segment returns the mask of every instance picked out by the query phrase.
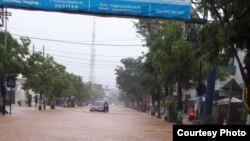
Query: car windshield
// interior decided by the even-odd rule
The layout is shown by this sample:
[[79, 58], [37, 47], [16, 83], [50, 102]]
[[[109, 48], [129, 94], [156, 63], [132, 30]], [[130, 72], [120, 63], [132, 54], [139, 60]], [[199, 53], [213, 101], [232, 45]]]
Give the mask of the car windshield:
[[93, 105], [96, 106], [103, 106], [105, 102], [103, 101], [96, 101], [96, 103], [95, 101]]

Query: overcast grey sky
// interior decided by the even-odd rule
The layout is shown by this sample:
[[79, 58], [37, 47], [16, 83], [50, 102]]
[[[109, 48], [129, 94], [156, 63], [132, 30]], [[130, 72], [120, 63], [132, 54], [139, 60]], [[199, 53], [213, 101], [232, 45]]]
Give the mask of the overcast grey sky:
[[[90, 53], [91, 45], [86, 45], [92, 43], [93, 20], [93, 16], [74, 14], [69, 14], [54, 12], [31, 11], [8, 9], [12, 14], [8, 21], [8, 31], [12, 33], [16, 39], [19, 35], [32, 37], [31, 38], [32, 43], [35, 47], [35, 51], [42, 51], [42, 47], [45, 46], [45, 53], [52, 55], [57, 62], [66, 65], [67, 71], [83, 77], [84, 82], [88, 82], [90, 73]], [[137, 37], [136, 29], [134, 27], [133, 21], [137, 21], [135, 19], [131, 19], [106, 17], [95, 17], [96, 24], [95, 25], [96, 36], [95, 41], [96, 44], [104, 44], [121, 45], [117, 46], [95, 45], [96, 52], [95, 71], [95, 82], [105, 86], [114, 87], [116, 86], [115, 77], [115, 70], [116, 66], [121, 65], [120, 61], [122, 58], [133, 57], [135, 58], [142, 55], [142, 52], [147, 52], [147, 48], [139, 45], [143, 44], [142, 38]], [[83, 43], [85, 44], [74, 44], [64, 43], [60, 41]], [[58, 42], [50, 41], [46, 40], [47, 39], [58, 40]], [[137, 45], [139, 46], [121, 46], [123, 45]], [[46, 39], [44, 40], [32, 39], [35, 38]], [[29, 50], [33, 50], [31, 46]]]

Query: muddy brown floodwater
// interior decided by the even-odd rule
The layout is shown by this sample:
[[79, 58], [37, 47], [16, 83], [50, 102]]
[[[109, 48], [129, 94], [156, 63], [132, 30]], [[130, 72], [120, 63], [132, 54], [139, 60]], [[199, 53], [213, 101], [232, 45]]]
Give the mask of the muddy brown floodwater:
[[119, 106], [110, 106], [110, 113], [94, 112], [89, 112], [88, 107], [68, 108], [58, 107], [54, 110], [50, 110], [48, 106], [46, 110], [39, 111], [34, 107], [13, 107], [12, 111], [12, 115], [0, 115], [0, 141], [172, 141], [172, 124], [165, 122], [161, 119], [154, 118], [144, 113], [131, 109]]

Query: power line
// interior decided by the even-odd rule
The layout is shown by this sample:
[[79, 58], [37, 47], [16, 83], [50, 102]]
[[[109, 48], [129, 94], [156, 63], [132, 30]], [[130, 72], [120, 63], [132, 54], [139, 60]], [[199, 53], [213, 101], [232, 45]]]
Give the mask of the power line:
[[[101, 77], [97, 76], [98, 79], [105, 80], [113, 81], [113, 78], [111, 77]], [[78, 75], [83, 78], [90, 77], [88, 76]]]
[[[60, 34], [65, 34], [69, 35], [68, 34], [72, 35], [83, 36], [88, 36], [88, 37], [92, 35], [82, 34], [73, 33], [75, 34], [63, 32], [48, 31], [33, 29], [27, 28], [11, 27], [9, 28], [11, 29], [15, 29], [25, 31], [41, 32], [48, 33], [58, 34], [62, 35]], [[106, 41], [108, 40], [102, 41], [99, 42], [115, 42], [120, 41], [118, 42], [123, 41], [127, 41], [144, 40], [146, 39], [139, 39], [127, 37], [120, 37], [120, 39], [123, 39], [121, 40], [114, 40]], [[111, 39], [115, 38], [119, 38], [117, 36], [110, 36], [98, 35], [98, 37], [109, 38], [113, 38]]]
[[[75, 52], [63, 51], [59, 50], [47, 49], [46, 50], [54, 52], [58, 52], [70, 54], [80, 55], [84, 55], [89, 56], [90, 54], [79, 53]], [[127, 56], [120, 56], [106, 55], [96, 54], [96, 56], [105, 57], [118, 57], [116, 58], [129, 57]], [[38, 48], [40, 47], [35, 47]]]
[[[130, 44], [126, 45], [110, 44], [101, 44], [85, 43], [81, 42], [65, 41], [61, 40], [53, 39], [39, 38], [37, 37], [25, 36], [31, 39], [41, 40], [46, 41], [56, 42], [63, 43], [71, 44], [84, 45], [89, 45], [93, 46], [91, 45], [102, 46], [110, 46], [115, 47], [113, 46], [118, 47], [135, 47], [144, 46], [142, 45], [134, 45]], [[13, 36], [24, 37], [24, 35], [14, 34], [12, 33]]]
[[[62, 59], [55, 59], [59, 61], [59, 62], [62, 61], [67, 63], [71, 63], [79, 65], [89, 65], [89, 63], [83, 63], [70, 61]], [[102, 64], [96, 64], [94, 65], [101, 66], [108, 66], [113, 67], [111, 66], [116, 67], [116, 65], [112, 65]]]
[[[67, 63], [63, 63], [66, 65], [69, 65], [75, 67], [88, 68], [90, 68], [90, 66], [74, 65], [76, 64]], [[102, 69], [110, 69], [115, 67], [95, 67], [93, 68]]]
[[[52, 55], [52, 56], [63, 57], [63, 58], [80, 59], [80, 60], [91, 60], [86, 58], [80, 58], [80, 57], [69, 57], [69, 56], [62, 56], [62, 55]], [[95, 61], [99, 61], [99, 62], [110, 62], [110, 63], [119, 63], [119, 62], [115, 62], [115, 61], [108, 61], [108, 60], [95, 60]], [[50, 54], [51, 55], [51, 54]]]
[[[62, 54], [50, 53], [46, 53], [46, 54], [54, 56], [60, 56], [61, 58]], [[87, 58], [79, 58], [81, 57], [77, 58], [79, 57], [74, 57], [68, 56], [62, 55], [67, 58], [70, 58], [75, 59], [73, 58], [78, 59], [83, 59], [83, 60]], [[31, 52], [33, 52], [33, 50], [28, 50]], [[47, 48], [46, 50], [48, 50]], [[81, 55], [83, 55], [82, 53]], [[112, 62], [114, 62], [113, 60]], [[86, 55], [87, 55], [87, 54], [86, 53]]]
[[[53, 54], [45, 53], [52, 56], [60, 57], [73, 59], [82, 60], [89, 60], [91, 59], [78, 57], [73, 57], [61, 55]], [[119, 62], [112, 61], [106, 60], [94, 60], [97, 61], [102, 62], [115, 63], [121, 63]]]

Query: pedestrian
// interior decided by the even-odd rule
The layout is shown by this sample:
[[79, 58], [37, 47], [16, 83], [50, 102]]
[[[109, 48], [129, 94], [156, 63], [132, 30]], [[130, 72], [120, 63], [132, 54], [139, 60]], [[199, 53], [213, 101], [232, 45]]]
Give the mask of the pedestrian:
[[35, 100], [35, 107], [37, 107], [38, 101], [38, 96], [37, 94], [34, 98]]
[[19, 99], [18, 104], [20, 108], [21, 106], [21, 101]]

